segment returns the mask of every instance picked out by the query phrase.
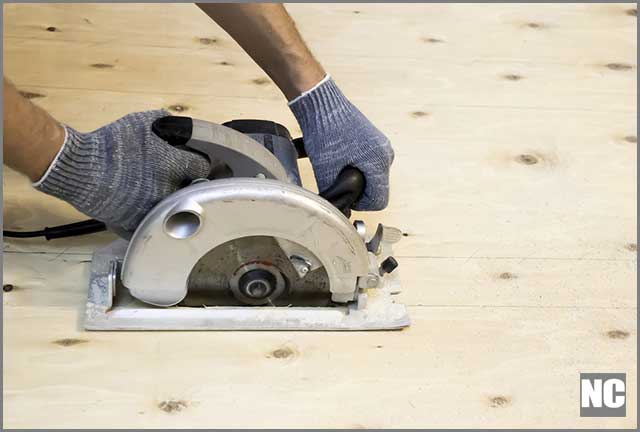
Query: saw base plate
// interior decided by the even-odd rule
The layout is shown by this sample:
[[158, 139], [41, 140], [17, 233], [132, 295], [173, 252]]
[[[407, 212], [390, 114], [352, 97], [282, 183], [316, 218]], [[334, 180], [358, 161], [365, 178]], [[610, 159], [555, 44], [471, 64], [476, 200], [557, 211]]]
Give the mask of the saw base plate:
[[[369, 290], [367, 294], [359, 296], [358, 301], [345, 305], [309, 307], [215, 306], [202, 306], [198, 307], [176, 306], [165, 308], [148, 305], [132, 297], [127, 289], [121, 285], [117, 276], [119, 265], [124, 258], [128, 243], [123, 240], [117, 240], [111, 244], [94, 252], [92, 263], [85, 319], [85, 330], [235, 330], [352, 330], [385, 330], [400, 329], [409, 325], [410, 321], [405, 306], [393, 301], [393, 296], [401, 290], [397, 271], [384, 276], [383, 288]], [[385, 255], [391, 254], [390, 245], [384, 245]]]

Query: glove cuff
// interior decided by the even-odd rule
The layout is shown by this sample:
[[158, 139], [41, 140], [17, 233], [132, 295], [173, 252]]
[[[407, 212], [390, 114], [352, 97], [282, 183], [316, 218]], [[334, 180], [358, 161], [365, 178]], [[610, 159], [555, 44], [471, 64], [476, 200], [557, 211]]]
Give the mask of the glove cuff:
[[69, 135], [68, 131], [65, 125], [61, 125], [64, 131], [64, 136], [63, 143], [60, 147], [52, 161], [50, 163], [43, 175], [42, 175], [38, 181], [32, 183], [32, 187], [38, 188], [45, 180], [49, 175], [56, 163], [60, 157], [64, 149], [68, 139]]
[[290, 106], [294, 104], [299, 100], [308, 94], [312, 92], [325, 83], [330, 80], [332, 80], [331, 76], [328, 74], [326, 74], [323, 79], [316, 84], [311, 88], [310, 89], [303, 92], [298, 96], [288, 102], [289, 107]]
[[329, 122], [334, 127], [348, 121], [357, 110], [344, 95], [331, 77], [328, 75], [315, 86], [294, 99], [288, 104], [301, 127], [303, 135], [308, 126], [313, 125], [313, 127], [329, 127]]
[[33, 187], [43, 192], [69, 202], [76, 207], [80, 205], [86, 208], [88, 199], [95, 194], [100, 185], [94, 180], [101, 177], [104, 155], [100, 153], [96, 145], [92, 140], [86, 139], [86, 136], [63, 124], [65, 132], [65, 140], [58, 153], [44, 174], [37, 182], [33, 183]]

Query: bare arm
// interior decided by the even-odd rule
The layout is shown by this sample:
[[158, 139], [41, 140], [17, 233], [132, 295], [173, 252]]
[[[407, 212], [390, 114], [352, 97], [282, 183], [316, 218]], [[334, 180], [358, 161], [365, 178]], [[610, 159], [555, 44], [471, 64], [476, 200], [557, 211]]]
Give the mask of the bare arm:
[[4, 97], [4, 109], [3, 152], [4, 162], [9, 166], [26, 175], [33, 181], [37, 181], [44, 173], [63, 144], [65, 135], [64, 128], [52, 117], [45, 111], [22, 96], [11, 82], [4, 77], [3, 85]]
[[263, 3], [255, 4], [225, 4], [203, 3], [198, 5], [205, 13], [219, 24], [250, 56], [269, 76], [281, 90], [288, 100], [292, 100], [303, 92], [311, 88], [324, 78], [325, 72], [303, 41], [292, 19], [281, 4]]
[[289, 101], [289, 105], [302, 131], [305, 149], [311, 161], [318, 188], [321, 192], [326, 190], [334, 183], [338, 173], [348, 166], [357, 168], [365, 175], [366, 183], [364, 194], [354, 208], [360, 210], [379, 210], [386, 207], [389, 197], [389, 172], [394, 155], [390, 142], [346, 97], [313, 56], [298, 32], [293, 21], [281, 4], [198, 4], [200, 8], [229, 34], [273, 80]]

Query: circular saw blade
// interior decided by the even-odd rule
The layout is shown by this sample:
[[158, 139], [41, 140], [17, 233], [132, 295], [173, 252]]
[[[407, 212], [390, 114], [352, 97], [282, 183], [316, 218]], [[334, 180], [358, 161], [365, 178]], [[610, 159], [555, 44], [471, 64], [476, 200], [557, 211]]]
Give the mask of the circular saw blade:
[[230, 281], [236, 271], [243, 266], [253, 263], [259, 263], [274, 267], [281, 273], [285, 280], [287, 287], [284, 293], [269, 302], [268, 306], [326, 306], [331, 304], [331, 294], [329, 290], [329, 279], [325, 269], [321, 267], [308, 273], [305, 277], [301, 278], [280, 246], [275, 238], [268, 236], [251, 236], [237, 239], [227, 242], [211, 250], [200, 259], [192, 270], [188, 280], [188, 295], [179, 305], [196, 307], [207, 306], [249, 306], [234, 297], [230, 288]]

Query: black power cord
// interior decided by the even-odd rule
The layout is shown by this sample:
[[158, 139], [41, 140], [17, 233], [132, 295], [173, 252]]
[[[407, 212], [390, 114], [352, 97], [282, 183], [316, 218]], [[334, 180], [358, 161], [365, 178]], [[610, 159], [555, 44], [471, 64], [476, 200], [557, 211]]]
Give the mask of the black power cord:
[[3, 230], [3, 236], [10, 238], [27, 238], [44, 237], [48, 240], [82, 235], [105, 231], [107, 226], [104, 223], [94, 219], [52, 227], [46, 227], [42, 230], [32, 231], [17, 231]]

